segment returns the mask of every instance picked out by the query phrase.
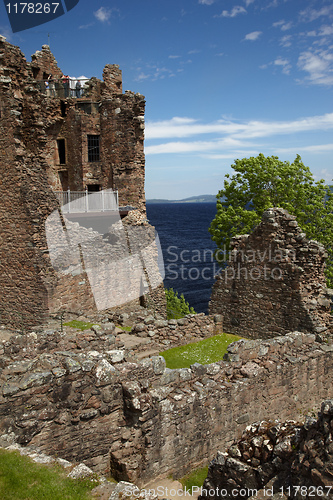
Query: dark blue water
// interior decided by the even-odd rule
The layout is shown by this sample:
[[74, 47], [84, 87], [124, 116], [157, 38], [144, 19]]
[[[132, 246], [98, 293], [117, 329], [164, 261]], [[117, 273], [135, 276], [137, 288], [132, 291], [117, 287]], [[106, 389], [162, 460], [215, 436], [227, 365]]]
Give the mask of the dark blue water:
[[216, 213], [216, 203], [193, 203], [151, 204], [147, 203], [147, 216], [150, 222], [157, 230], [160, 240], [163, 253], [166, 276], [164, 282], [165, 288], [172, 288], [184, 294], [185, 298], [196, 312], [208, 312], [208, 304], [215, 275], [219, 271], [212, 255], [217, 246], [211, 240], [208, 228]]

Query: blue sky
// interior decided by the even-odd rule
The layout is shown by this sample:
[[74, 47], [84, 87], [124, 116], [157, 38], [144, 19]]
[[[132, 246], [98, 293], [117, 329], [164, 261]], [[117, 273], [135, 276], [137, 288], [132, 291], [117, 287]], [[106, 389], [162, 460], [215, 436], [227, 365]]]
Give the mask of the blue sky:
[[39, 27], [12, 34], [3, 3], [0, 7], [0, 32], [12, 43], [19, 46], [29, 61], [32, 54], [48, 41], [61, 69], [72, 76], [100, 77], [106, 63], [118, 63], [123, 71], [123, 88], [144, 94], [146, 98], [146, 197], [177, 199], [200, 194], [216, 194], [223, 185], [224, 174], [230, 172], [234, 159], [255, 156], [260, 153], [292, 162], [298, 153], [316, 177], [331, 182], [333, 177], [333, 99], [333, 4], [330, 0], [115, 0], [80, 0], [79, 4], [66, 15]]

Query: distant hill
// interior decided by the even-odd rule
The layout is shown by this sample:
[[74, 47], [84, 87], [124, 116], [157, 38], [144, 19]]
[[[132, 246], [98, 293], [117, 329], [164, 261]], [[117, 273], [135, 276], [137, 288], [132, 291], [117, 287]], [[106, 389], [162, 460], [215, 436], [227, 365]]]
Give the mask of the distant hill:
[[149, 199], [145, 201], [149, 204], [160, 203], [210, 203], [208, 202], [216, 203], [216, 196], [214, 195], [201, 195], [197, 196], [194, 196], [187, 198], [179, 200], [156, 199]]

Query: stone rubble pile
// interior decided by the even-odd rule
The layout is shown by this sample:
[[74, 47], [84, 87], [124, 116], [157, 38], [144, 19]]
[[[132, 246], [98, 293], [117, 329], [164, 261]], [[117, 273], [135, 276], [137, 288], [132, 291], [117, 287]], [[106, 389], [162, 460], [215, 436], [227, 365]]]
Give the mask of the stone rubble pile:
[[210, 464], [207, 477], [204, 483], [204, 491], [199, 500], [216, 500], [222, 498], [244, 498], [259, 499], [271, 497], [290, 499], [333, 498], [333, 399], [323, 401], [318, 418], [307, 416], [304, 424], [293, 421], [280, 422], [276, 421], [261, 421], [248, 426], [239, 440], [233, 442], [226, 452], [219, 452]]

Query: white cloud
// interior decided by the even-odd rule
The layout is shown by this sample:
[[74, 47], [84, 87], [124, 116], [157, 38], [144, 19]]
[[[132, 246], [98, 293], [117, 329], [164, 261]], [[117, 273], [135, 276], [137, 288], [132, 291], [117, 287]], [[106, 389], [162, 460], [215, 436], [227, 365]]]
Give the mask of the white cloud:
[[317, 32], [314, 30], [308, 32], [307, 31], [306, 36], [311, 37], [315, 37], [317, 36]]
[[199, 3], [200, 4], [207, 5], [211, 5], [216, 1], [214, 0], [199, 0], [198, 4]]
[[262, 33], [261, 31], [256, 31], [249, 33], [245, 36], [244, 40], [254, 41], [258, 39]]
[[[211, 154], [219, 154], [227, 155], [229, 150], [234, 154], [242, 154], [243, 149], [249, 150], [260, 149], [262, 143], [257, 141], [263, 138], [285, 135], [289, 136], [293, 134], [304, 132], [326, 131], [333, 129], [333, 112], [324, 115], [301, 118], [293, 121], [277, 121], [267, 122], [254, 120], [243, 123], [224, 119], [206, 124], [192, 118], [184, 117], [175, 117], [170, 120], [155, 122], [146, 122], [146, 142], [156, 139], [160, 140], [175, 138], [188, 138], [188, 141], [173, 141], [150, 145], [146, 145], [145, 151], [147, 155], [152, 154], [204, 152]], [[206, 140], [197, 140], [191, 141], [189, 138], [207, 134], [213, 134], [213, 138]], [[307, 145], [307, 148], [313, 147], [313, 152], [321, 151], [320, 147]]]
[[169, 120], [153, 122], [146, 121], [146, 137], [148, 140], [153, 139], [161, 139], [189, 137], [201, 134], [222, 133], [222, 134], [237, 135], [237, 137], [259, 137], [273, 135], [277, 133], [286, 133], [303, 131], [320, 130], [327, 130], [333, 128], [333, 113], [329, 113], [324, 115], [303, 118], [295, 121], [287, 122], [283, 121], [277, 122], [269, 122], [251, 121], [242, 123], [230, 120], [223, 119], [208, 124], [204, 124], [195, 119], [187, 117], [175, 117]]
[[108, 22], [111, 16], [112, 12], [112, 10], [104, 7], [100, 7], [97, 11], [94, 12], [94, 16], [101, 22]]
[[292, 45], [291, 40], [292, 40], [292, 36], [290, 35], [286, 35], [282, 37], [280, 41], [280, 45], [284, 47], [290, 47]]
[[147, 65], [146, 69], [144, 70], [141, 68], [137, 68], [138, 72], [140, 73], [136, 76], [135, 81], [139, 81], [148, 80], [154, 81], [164, 79], [167, 77], [174, 77], [175, 75], [174, 71], [170, 69], [165, 67], [161, 67], [154, 65]]
[[4, 26], [0, 26], [0, 35], [6, 38], [7, 41], [11, 41], [12, 39], [12, 34], [13, 36], [12, 30], [8, 27]]
[[289, 23], [286, 23], [281, 26], [281, 30], [284, 31], [286, 31], [292, 28], [293, 24], [292, 22], [287, 22]]
[[91, 23], [89, 23], [85, 25], [81, 25], [80, 24], [79, 29], [87, 29], [93, 26], [94, 26], [95, 23], [93, 22]]
[[255, 1], [253, 0], [245, 0], [245, 3], [246, 7], [247, 7]]
[[[324, 153], [328, 151], [333, 151], [333, 145], [331, 142], [330, 144], [305, 146], [302, 147], [302, 151], [320, 153]], [[276, 151], [285, 153], [292, 152], [296, 149], [294, 148], [280, 148]], [[328, 171], [323, 171], [324, 174]], [[330, 173], [330, 174], [332, 178], [332, 173]]]
[[318, 33], [319, 36], [329, 36], [333, 34], [333, 26], [332, 26], [325, 25], [321, 27]]
[[285, 74], [289, 74], [290, 72], [291, 67], [290, 63], [288, 59], [283, 59], [280, 57], [274, 61], [274, 65], [283, 67], [282, 68], [282, 72]]
[[301, 20], [307, 22], [311, 22], [323, 16], [328, 17], [329, 15], [330, 17], [333, 12], [333, 6], [332, 4], [319, 9], [320, 10], [313, 9], [309, 7], [304, 10], [300, 12], [300, 16]]
[[306, 80], [312, 84], [327, 85], [333, 85], [333, 53], [323, 50], [314, 52], [310, 51], [305, 51], [300, 54], [297, 64], [300, 70], [308, 73]]
[[285, 22], [284, 20], [280, 20], [280, 21], [273, 23], [273, 27], [279, 27], [282, 31], [286, 31], [290, 29], [293, 25], [294, 24], [290, 21], [291, 22]]
[[242, 149], [238, 150], [236, 149], [228, 153], [224, 154], [205, 154], [199, 155], [203, 158], [205, 158], [213, 160], [217, 160], [230, 159], [234, 160], [237, 157], [246, 157], [257, 156], [260, 152], [260, 148], [258, 149]]
[[167, 138], [175, 137], [179, 138], [184, 137], [188, 137], [201, 134], [225, 132], [227, 129], [226, 124], [230, 122], [215, 122], [208, 124], [203, 124], [192, 118], [180, 117], [175, 117], [170, 120], [155, 122], [146, 122], [146, 139]]
[[227, 145], [225, 141], [203, 141], [181, 142], [170, 142], [162, 144], [150, 146], [145, 146], [145, 154], [147, 155], [151, 154], [180, 153], [189, 153], [198, 152], [209, 151], [213, 149], [225, 149]]
[[169, 55], [168, 58], [171, 59], [178, 59], [182, 56], [178, 55]]
[[137, 76], [135, 80], [138, 81], [142, 81], [150, 78], [150, 75], [148, 74], [143, 73], [145, 72], [140, 72], [138, 76]]
[[231, 11], [227, 11], [227, 10], [222, 11], [221, 15], [215, 17], [228, 17], [232, 18], [237, 16], [239, 14], [247, 13], [246, 9], [244, 7], [240, 6], [235, 6]]
[[274, 62], [275, 65], [279, 65], [283, 66], [288, 64], [290, 62], [287, 59], [277, 58]]

